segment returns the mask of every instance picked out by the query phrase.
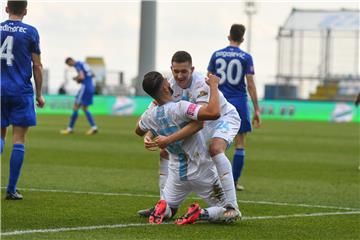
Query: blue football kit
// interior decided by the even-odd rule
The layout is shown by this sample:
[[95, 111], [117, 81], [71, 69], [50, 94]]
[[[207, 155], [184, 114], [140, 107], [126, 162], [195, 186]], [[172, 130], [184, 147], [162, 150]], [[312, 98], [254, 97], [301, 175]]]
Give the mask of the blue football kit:
[[[89, 66], [85, 63], [80, 61], [76, 61], [74, 65], [74, 67], [78, 73], [82, 72], [84, 75], [84, 79], [79, 83], [81, 83], [81, 87], [76, 96], [75, 103], [76, 104], [80, 106], [85, 106], [85, 107], [92, 105], [93, 101], [93, 97], [95, 92], [95, 89], [93, 83], [93, 74]], [[67, 133], [72, 132], [78, 117], [78, 110], [74, 110], [70, 118], [68, 129], [64, 131]], [[89, 110], [86, 108], [86, 111], [84, 108], [84, 112], [93, 130], [97, 132], [97, 128], [93, 117]]]
[[[35, 28], [22, 22], [21, 20], [8, 20], [0, 24], [1, 48], [1, 124], [1, 128], [6, 128], [10, 125], [24, 128], [36, 125], [36, 117], [34, 103], [34, 90], [31, 82], [32, 72], [32, 53], [40, 54], [39, 39], [39, 34]], [[25, 145], [22, 143], [17, 143], [13, 145], [10, 157], [10, 171], [6, 199], [17, 200], [22, 199], [16, 188], [17, 183], [20, 176], [21, 168], [24, 160], [25, 150]], [[5, 142], [4, 135], [1, 138], [1, 154], [3, 150]]]
[[8, 20], [1, 23], [1, 127], [4, 128], [12, 125], [26, 127], [36, 125], [36, 119], [33, 96], [35, 95], [31, 81], [32, 73], [32, 53], [40, 54], [39, 39], [39, 34], [35, 28], [18, 20]]
[[78, 93], [77, 93], [75, 102], [80, 105], [87, 106], [92, 105], [94, 93], [95, 91], [93, 83], [93, 74], [90, 68], [86, 63], [79, 61], [77, 61], [74, 66], [77, 72], [83, 72], [85, 78], [84, 79], [81, 83], [82, 85]]
[[238, 133], [243, 133], [250, 132], [251, 130], [250, 110], [249, 110], [245, 79], [245, 75], [249, 74], [254, 75], [254, 68], [251, 55], [243, 51], [237, 47], [229, 46], [213, 53], [208, 66], [208, 72], [215, 74], [220, 78], [219, 89], [230, 103], [236, 107], [241, 119], [241, 125]]

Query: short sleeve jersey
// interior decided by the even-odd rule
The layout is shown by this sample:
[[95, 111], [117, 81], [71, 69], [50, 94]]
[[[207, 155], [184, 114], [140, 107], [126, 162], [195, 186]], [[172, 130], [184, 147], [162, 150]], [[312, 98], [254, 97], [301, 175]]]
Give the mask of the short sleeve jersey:
[[[139, 127], [144, 131], [151, 131], [155, 136], [159, 135], [168, 136], [178, 131], [187, 124], [190, 120], [197, 120], [197, 116], [201, 106], [185, 101], [181, 101], [177, 102], [170, 102], [160, 106], [157, 106], [147, 109], [142, 116], [139, 122]], [[195, 178], [212, 164], [203, 136], [197, 133], [192, 136], [183, 140], [170, 144], [166, 149], [169, 153], [170, 158], [169, 167], [171, 170], [179, 176], [180, 180], [190, 180]]]
[[1, 43], [1, 96], [12, 96], [33, 95], [34, 93], [31, 81], [32, 73], [32, 53], [40, 54], [39, 35], [35, 28], [18, 20], [8, 20], [1, 23], [0, 27]]
[[84, 62], [78, 61], [77, 61], [74, 66], [77, 72], [81, 72], [81, 70], [84, 74], [85, 79], [82, 81], [81, 82], [85, 87], [85, 88], [89, 89], [93, 89], [93, 74], [88, 64]]
[[254, 75], [254, 68], [253, 61], [251, 55], [243, 51], [237, 47], [229, 46], [213, 53], [208, 66], [208, 71], [216, 75], [221, 78], [219, 85], [219, 89], [224, 95], [226, 99], [237, 98], [247, 96], [245, 77], [246, 74]]

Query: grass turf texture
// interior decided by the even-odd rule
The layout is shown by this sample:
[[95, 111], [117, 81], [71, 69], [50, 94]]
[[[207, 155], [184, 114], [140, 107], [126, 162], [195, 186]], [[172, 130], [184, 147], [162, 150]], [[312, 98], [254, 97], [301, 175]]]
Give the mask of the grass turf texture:
[[[96, 120], [100, 129], [100, 134], [92, 136], [84, 136], [88, 126], [83, 116], [79, 118], [74, 134], [65, 136], [57, 132], [67, 124], [68, 116], [39, 116], [39, 126], [30, 130], [26, 145], [26, 156], [18, 188], [23, 188], [24, 201], [3, 201], [5, 189], [2, 189], [1, 212], [2, 233], [12, 232], [20, 230], [71, 228], [106, 225], [113, 226], [99, 229], [78, 230], [59, 232], [30, 233], [19, 235], [3, 235], [2, 239], [360, 239], [360, 214], [327, 216], [303, 216], [309, 214], [359, 211], [360, 207], [359, 183], [360, 173], [357, 169], [359, 162], [359, 125], [351, 123], [347, 124], [338, 124], [318, 122], [295, 122], [265, 121], [261, 129], [253, 132], [247, 139], [245, 169], [241, 179], [247, 190], [237, 194], [245, 220], [230, 225], [218, 224], [200, 224], [185, 226], [176, 226], [172, 224], [157, 226], [147, 224], [147, 220], [136, 217], [136, 211], [153, 205], [158, 199], [158, 152], [147, 152], [143, 147], [141, 138], [135, 136], [133, 131], [136, 121], [135, 117], [113, 117], [97, 116]], [[6, 186], [7, 182], [11, 147], [11, 131], [9, 131], [5, 151], [1, 159], [2, 187]], [[320, 205], [354, 208], [350, 210], [296, 205], [297, 204]], [[178, 214], [182, 214], [194, 199], [188, 199]], [[294, 205], [265, 204], [260, 201], [279, 203], [290, 203]], [[270, 219], [256, 219], [260, 216], [270, 216]], [[64, 192], [50, 192], [45, 190], [64, 190]], [[226, 153], [232, 158], [233, 148]], [[105, 195], [100, 193], [117, 193], [120, 195]], [[277, 219], [273, 217], [280, 215], [285, 217]], [[204, 207], [204, 203], [200, 201], [200, 205]]]

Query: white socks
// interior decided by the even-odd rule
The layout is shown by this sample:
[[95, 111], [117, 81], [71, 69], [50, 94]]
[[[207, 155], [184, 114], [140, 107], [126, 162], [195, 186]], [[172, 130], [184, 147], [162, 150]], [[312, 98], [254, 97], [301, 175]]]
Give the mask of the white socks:
[[230, 204], [233, 207], [238, 209], [237, 199], [233, 177], [231, 164], [230, 162], [224, 153], [220, 153], [213, 157], [212, 158], [217, 170], [226, 198], [226, 204]]
[[165, 158], [160, 158], [159, 176], [159, 180], [160, 198], [164, 197], [163, 196], [163, 193], [168, 176], [168, 166], [169, 160]]
[[[213, 221], [217, 221], [222, 219], [225, 211], [226, 211], [226, 209], [222, 207], [218, 207], [214, 206], [215, 207], [211, 207], [204, 209], [200, 210], [203, 212], [201, 212], [202, 216], [202, 220]], [[206, 215], [205, 213], [206, 211]]]

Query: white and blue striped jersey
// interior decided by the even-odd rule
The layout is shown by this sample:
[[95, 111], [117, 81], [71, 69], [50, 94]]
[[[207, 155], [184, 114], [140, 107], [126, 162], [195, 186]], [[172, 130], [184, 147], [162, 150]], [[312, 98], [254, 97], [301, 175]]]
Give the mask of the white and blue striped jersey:
[[[169, 170], [176, 174], [180, 180], [190, 180], [195, 179], [213, 164], [207, 149], [203, 135], [199, 133], [197, 133], [192, 136], [183, 140], [170, 144], [166, 149], [169, 153]], [[198, 112], [201, 106], [185, 101], [181, 101], [177, 102], [169, 102], [160, 106], [155, 106], [146, 110], [141, 117], [139, 123], [139, 127], [144, 131], [151, 131], [154, 136], [162, 135], [164, 136], [168, 136], [179, 130], [192, 120], [197, 120]]]

